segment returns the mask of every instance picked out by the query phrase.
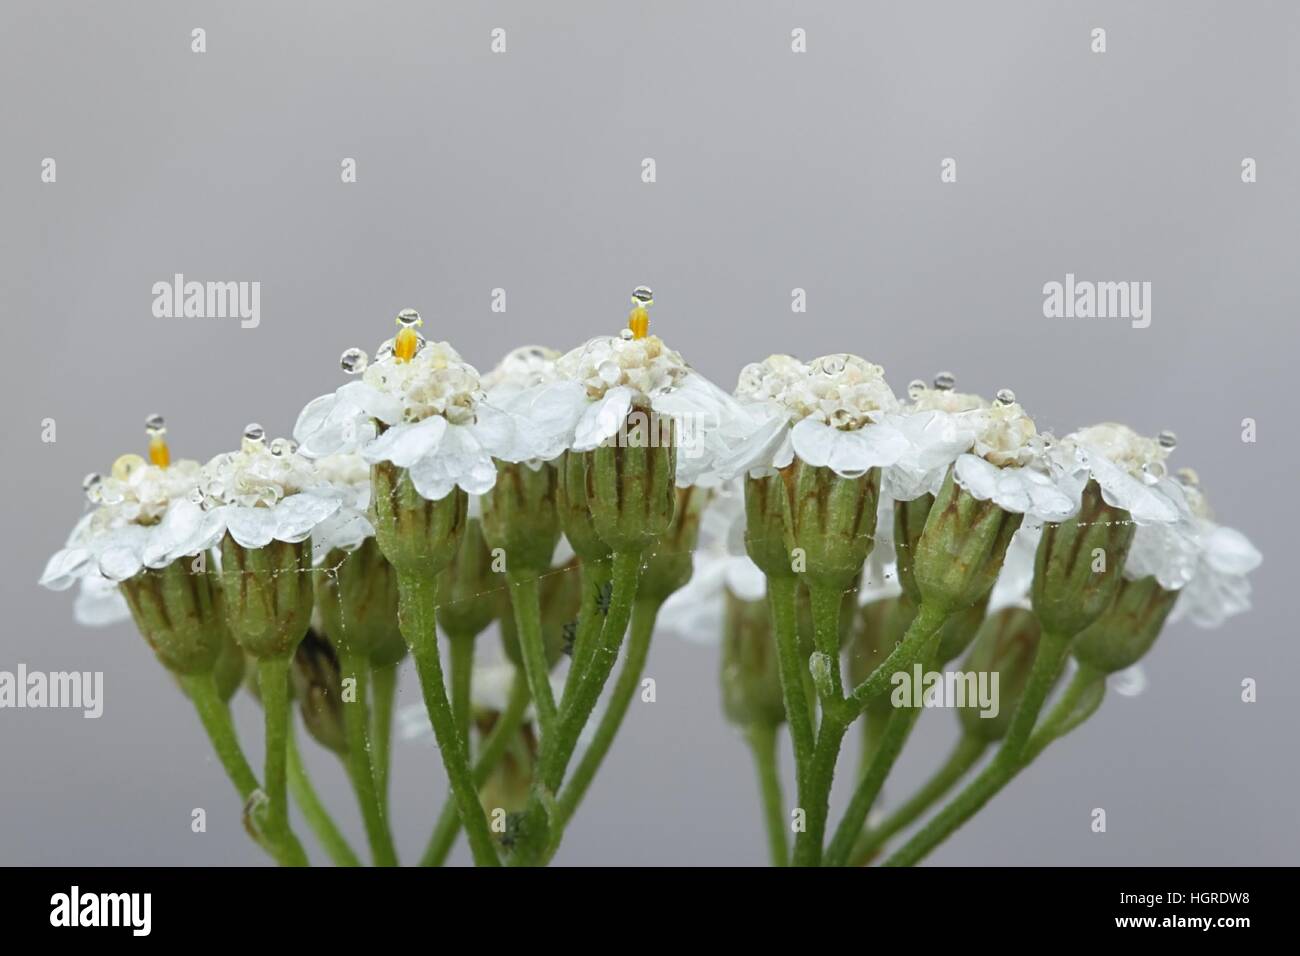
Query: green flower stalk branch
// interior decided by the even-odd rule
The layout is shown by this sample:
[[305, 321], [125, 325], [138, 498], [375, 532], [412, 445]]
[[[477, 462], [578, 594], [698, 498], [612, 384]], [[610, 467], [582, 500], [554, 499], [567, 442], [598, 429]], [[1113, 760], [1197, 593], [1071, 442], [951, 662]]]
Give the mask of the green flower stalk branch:
[[[338, 756], [352, 786], [374, 865], [398, 864], [389, 818], [394, 713], [404, 658], [412, 657], [423, 705], [402, 713], [402, 732], [432, 730], [449, 790], [419, 863], [443, 865], [463, 828], [475, 865], [545, 865], [553, 859], [632, 710], [656, 630], [717, 641], [721, 712], [750, 750], [762, 833], [754, 837], [774, 865], [860, 865], [880, 859], [891, 839], [920, 824], [886, 865], [920, 862], [1043, 753], [1101, 708], [1109, 676], [1135, 666], [1169, 622], [1213, 627], [1249, 608], [1249, 576], [1263, 559], [1243, 534], [1216, 522], [1193, 471], [1167, 472], [1174, 434], [1146, 438], [1119, 424], [1092, 425], [1060, 438], [1040, 431], [1008, 388], [991, 400], [959, 392], [946, 371], [896, 397], [879, 366], [846, 352], [806, 361], [780, 354], [743, 367], [733, 394], [716, 387], [649, 330], [650, 289], [637, 287], [625, 328], [562, 353], [539, 345], [516, 348], [483, 376], [448, 343], [424, 339], [420, 313], [406, 308], [374, 355], [348, 347], [338, 365], [349, 380], [304, 406], [289, 440], [248, 424], [237, 449], [200, 462], [172, 457], [161, 415], [147, 418], [148, 455], [125, 454], [81, 484], [88, 509], [39, 578], [52, 591], [78, 587], [75, 617], [90, 626], [129, 618], [190, 701], [243, 806], [244, 829], [280, 865], [307, 865], [308, 857], [290, 825], [289, 795], [333, 864], [361, 865], [309, 779], [293, 733], [295, 704], [309, 740]], [[882, 796], [923, 708], [955, 708], [960, 733], [945, 762], [897, 806]], [[266, 755], [260, 778], [247, 761], [230, 712], [241, 686], [261, 705]], [[831, 796], [846, 736], [862, 721], [852, 797], [832, 829]], [[787, 806], [780, 770], [792, 758], [794, 794]], [[499, 627], [501, 662], [482, 637]], [[1078, 666], [1053, 703], [1071, 654]]]

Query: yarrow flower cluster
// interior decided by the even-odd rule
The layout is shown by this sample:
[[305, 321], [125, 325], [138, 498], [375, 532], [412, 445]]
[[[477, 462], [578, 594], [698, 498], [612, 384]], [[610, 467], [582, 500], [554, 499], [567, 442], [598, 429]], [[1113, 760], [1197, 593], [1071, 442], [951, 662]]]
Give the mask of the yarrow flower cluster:
[[[421, 862], [440, 864], [463, 829], [477, 865], [547, 863], [605, 756], [636, 693], [655, 626], [720, 646], [723, 713], [746, 731], [763, 781], [772, 861], [834, 866], [868, 861], [992, 748], [998, 754], [975, 782], [889, 859], [915, 863], [1036, 756], [1099, 707], [1109, 674], [1130, 675], [1169, 620], [1214, 627], [1249, 608], [1249, 576], [1263, 559], [1243, 534], [1216, 522], [1194, 471], [1169, 472], [1174, 433], [1146, 437], [1119, 423], [1092, 424], [1059, 438], [1042, 431], [1009, 388], [989, 398], [957, 391], [952, 373], [910, 383], [900, 400], [878, 364], [845, 352], [806, 361], [780, 354], [744, 366], [733, 393], [717, 387], [649, 329], [650, 289], [638, 287], [622, 333], [592, 338], [567, 352], [536, 344], [513, 349], [483, 376], [447, 342], [425, 340], [417, 311], [399, 313], [396, 333], [373, 352], [349, 347], [339, 360], [348, 381], [305, 404], [288, 439], [249, 424], [236, 447], [207, 461], [172, 460], [160, 415], [147, 420], [148, 458], [128, 453], [82, 484], [89, 508], [39, 579], [53, 591], [79, 585], [76, 620], [98, 626], [129, 616], [193, 702], [242, 800], [249, 834], [280, 864], [307, 861], [287, 814], [291, 692], [309, 734], [346, 763], [375, 864], [398, 862], [387, 816], [389, 740], [398, 667], [412, 657], [426, 703], [405, 725], [432, 729], [452, 791]], [[921, 706], [889, 692], [902, 676], [965, 656], [966, 668], [1002, 678], [1001, 718], [961, 711], [962, 742], [921, 799], [882, 815], [879, 793]], [[259, 781], [224, 712], [248, 670], [266, 718], [267, 763]], [[830, 830], [828, 791], [845, 733], [864, 727], [864, 769], [842, 821]], [[805, 827], [789, 846], [775, 753], [778, 728], [788, 727]], [[319, 803], [304, 803], [306, 818], [334, 863], [358, 862]], [[485, 668], [476, 648], [495, 621], [507, 661]], [[1054, 708], [1047, 700], [1070, 658], [1076, 662]]]

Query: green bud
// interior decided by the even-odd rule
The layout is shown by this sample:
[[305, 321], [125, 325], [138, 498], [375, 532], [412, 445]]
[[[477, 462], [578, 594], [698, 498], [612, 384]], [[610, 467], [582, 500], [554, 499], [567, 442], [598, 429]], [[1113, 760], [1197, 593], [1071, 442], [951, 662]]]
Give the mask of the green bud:
[[175, 561], [161, 569], [146, 569], [119, 585], [138, 629], [163, 665], [175, 674], [189, 676], [212, 672], [227, 636], [221, 616], [220, 590], [214, 577], [206, 570], [194, 571], [191, 559], [187, 557]]
[[371, 537], [353, 552], [334, 550], [327, 555], [324, 564], [314, 571], [316, 606], [325, 635], [340, 648], [367, 657], [379, 650], [390, 648], [394, 640], [404, 648], [397, 622], [398, 596], [396, 574], [381, 553], [375, 540]]
[[924, 528], [914, 548], [913, 570], [916, 586], [925, 605], [952, 612], [972, 606], [989, 594], [998, 576], [1009, 543], [1024, 516], [1005, 511], [991, 501], [980, 501], [955, 484], [951, 468], [929, 512]]
[[437, 585], [437, 621], [449, 636], [470, 638], [482, 633], [497, 616], [498, 600], [503, 590], [501, 576], [492, 570], [492, 557], [484, 537], [482, 522], [472, 518], [467, 521], [464, 533], [449, 565], [439, 574]]
[[810, 585], [849, 590], [857, 579], [874, 542], [880, 481], [879, 469], [874, 468], [858, 478], [843, 478], [827, 467], [811, 466], [797, 459], [781, 473], [785, 495], [785, 544], [797, 571], [801, 568]]
[[310, 539], [292, 544], [274, 540], [262, 548], [245, 549], [227, 533], [221, 543], [222, 559], [221, 576], [227, 620], [232, 634], [242, 647], [258, 659], [286, 658], [291, 655], [310, 625], [314, 600], [312, 579]]
[[791, 558], [785, 543], [783, 489], [780, 474], [760, 478], [746, 477], [744, 486], [746, 518], [745, 539], [747, 554], [767, 577], [789, 578], [794, 576]]
[[1097, 482], [1090, 480], [1084, 490], [1079, 513], [1065, 522], [1045, 524], [1035, 560], [1035, 571], [1031, 592], [1034, 611], [1043, 627], [1051, 633], [1069, 637], [1076, 635], [1097, 620], [1111, 604], [1122, 579], [1122, 570], [1136, 529], [1128, 512], [1105, 503]]
[[598, 562], [608, 559], [611, 550], [597, 533], [588, 503], [586, 473], [594, 453], [567, 451], [555, 464], [557, 472], [557, 510], [561, 529], [576, 554], [585, 562]]
[[1041, 634], [1040, 626], [1032, 613], [1021, 608], [1008, 608], [991, 615], [979, 630], [970, 652], [961, 669], [966, 673], [998, 673], [998, 712], [996, 716], [982, 718], [980, 707], [974, 701], [959, 710], [958, 715], [965, 733], [989, 742], [1000, 740], [1008, 731], [1012, 716], [1022, 695], [1031, 670]]
[[605, 544], [615, 552], [640, 552], [652, 545], [668, 528], [672, 521], [675, 506], [676, 442], [675, 428], [669, 427], [670, 439], [666, 444], [659, 439], [664, 427], [655, 411], [633, 407], [624, 426], [614, 438], [592, 450], [586, 474], [587, 499], [596, 531]]
[[504, 551], [507, 573], [534, 577], [549, 570], [560, 535], [560, 525], [557, 510], [557, 470], [546, 463], [535, 469], [526, 464], [497, 462], [498, 474], [495, 485], [482, 498], [483, 513], [482, 530], [487, 547]]
[[784, 700], [779, 673], [775, 640], [771, 625], [771, 614], [766, 600], [744, 602], [727, 591], [725, 598], [722, 657], [720, 678], [724, 713], [729, 721], [743, 727], [752, 725], [777, 726], [786, 720]]
[[894, 501], [894, 536], [898, 579], [901, 587], [913, 604], [919, 604], [921, 596], [913, 573], [914, 555], [935, 497], [929, 494], [925, 494], [911, 501]]
[[643, 568], [637, 591], [638, 599], [660, 604], [690, 580], [693, 569], [693, 556], [698, 540], [700, 518], [709, 495], [706, 490], [691, 486], [675, 489], [676, 501], [673, 520], [666, 532], [656, 543]]
[[466, 524], [468, 500], [464, 491], [457, 487], [439, 501], [430, 501], [422, 497], [414, 487], [406, 469], [396, 467], [389, 462], [379, 462], [372, 466], [372, 495], [374, 504], [376, 536], [383, 555], [398, 572], [434, 576], [451, 562]]
[[341, 675], [338, 657], [329, 639], [310, 629], [295, 651], [290, 674], [295, 696], [305, 725], [311, 735], [323, 746], [341, 756], [346, 755], [348, 749], [344, 722]]
[[1176, 602], [1179, 593], [1162, 588], [1153, 576], [1135, 581], [1124, 579], [1120, 584], [1113, 604], [1098, 620], [1080, 633], [1073, 646], [1073, 652], [1078, 662], [1107, 674], [1128, 668], [1145, 655], [1159, 635], [1168, 616]]

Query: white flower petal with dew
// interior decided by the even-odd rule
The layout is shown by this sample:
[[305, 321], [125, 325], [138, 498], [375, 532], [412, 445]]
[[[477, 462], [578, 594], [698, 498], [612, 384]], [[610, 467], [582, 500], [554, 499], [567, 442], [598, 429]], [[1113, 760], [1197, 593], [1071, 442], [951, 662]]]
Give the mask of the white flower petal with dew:
[[340, 509], [339, 499], [322, 496], [310, 491], [305, 491], [290, 496], [277, 503], [273, 510], [276, 520], [275, 539], [287, 543], [298, 543], [311, 536], [316, 526], [330, 517]]
[[970, 450], [975, 440], [977, 429], [975, 420], [969, 414], [954, 414], [937, 410], [898, 413], [887, 417], [886, 422], [897, 430], [907, 442], [907, 449], [883, 474], [882, 491], [897, 501], [911, 501], [925, 494], [938, 494], [948, 470], [958, 456]]
[[601, 398], [587, 407], [577, 424], [572, 447], [577, 452], [590, 451], [617, 435], [627, 419], [633, 404], [635, 393], [631, 388], [621, 386], [608, 389]]
[[991, 593], [987, 611], [989, 616], [1010, 606], [1031, 610], [1030, 591], [1035, 571], [1035, 560], [1042, 533], [1041, 523], [1022, 523], [1009, 543], [1002, 567]]
[[409, 468], [428, 456], [436, 454], [450, 426], [449, 422], [441, 416], [433, 416], [420, 422], [393, 425], [361, 451], [363, 459], [372, 464], [387, 460], [397, 467]]
[[954, 466], [954, 480], [977, 500], [991, 501], [1007, 512], [1018, 513], [1044, 521], [1062, 522], [1077, 513], [1080, 502], [1073, 498], [1046, 474], [1031, 466], [1013, 466], [999, 467], [974, 454], [964, 454], [959, 456]]
[[890, 424], [869, 424], [856, 430], [844, 430], [806, 417], [794, 425], [791, 431], [791, 440], [796, 456], [809, 465], [829, 468], [841, 477], [852, 478], [860, 477], [873, 467], [886, 467], [895, 463], [907, 452], [909, 446], [906, 437]]
[[74, 618], [79, 625], [97, 627], [108, 626], [130, 618], [130, 611], [125, 599], [116, 583], [101, 576], [92, 574], [83, 577], [74, 604]]
[[41, 586], [57, 591], [66, 590], [91, 569], [94, 561], [94, 554], [90, 549], [82, 547], [60, 549], [48, 560], [39, 582]]
[[262, 548], [274, 540], [279, 522], [272, 508], [237, 505], [227, 505], [215, 510], [221, 513], [231, 537], [241, 546], [248, 549]]

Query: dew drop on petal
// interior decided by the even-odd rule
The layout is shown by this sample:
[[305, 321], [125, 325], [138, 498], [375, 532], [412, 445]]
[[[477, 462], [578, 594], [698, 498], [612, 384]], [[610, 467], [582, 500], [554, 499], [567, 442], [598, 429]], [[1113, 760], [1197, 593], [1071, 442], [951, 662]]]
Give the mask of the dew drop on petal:
[[397, 316], [396, 323], [403, 328], [418, 327], [422, 325], [422, 319], [418, 311], [408, 308], [400, 311]]
[[353, 347], [344, 351], [340, 358], [340, 367], [347, 375], [354, 375], [363, 372], [367, 366], [369, 360], [366, 352], [359, 348]]
[[244, 442], [254, 444], [260, 444], [264, 442], [265, 438], [265, 430], [259, 423], [250, 423], [244, 429], [242, 438]]
[[101, 487], [103, 480], [103, 476], [93, 472], [86, 475], [82, 483], [83, 490], [88, 500], [92, 503], [99, 503], [101, 499]]
[[1143, 480], [1148, 484], [1155, 484], [1166, 475], [1167, 470], [1163, 462], [1155, 461], [1144, 463], [1142, 469]]
[[634, 332], [629, 328], [623, 328], [620, 332], [620, 338], [625, 341], [630, 341], [634, 339]]
[[156, 413], [149, 415], [146, 419], [145, 426], [146, 434], [150, 437], [160, 436], [166, 433], [166, 428], [165, 421], [162, 415]]
[[293, 454], [297, 449], [297, 444], [293, 440], [281, 437], [273, 440], [269, 445], [271, 454], [277, 457], [284, 457]]
[[914, 401], [918, 400], [927, 389], [926, 383], [920, 379], [913, 379], [908, 386], [908, 395]]
[[639, 305], [648, 306], [653, 304], [653, 292], [648, 286], [639, 286], [632, 292], [632, 302]]
[[1014, 391], [1008, 388], [1002, 388], [996, 394], [996, 399], [999, 404], [1004, 405], [1010, 405], [1016, 403], [1016, 397]]
[[946, 391], [951, 390], [955, 387], [955, 377], [952, 372], [942, 371], [937, 374], [934, 379], [933, 388]]
[[1175, 433], [1169, 430], [1165, 430], [1158, 433], [1157, 440], [1159, 446], [1167, 450], [1173, 450], [1177, 444], [1177, 437]]
[[393, 354], [395, 341], [391, 338], [381, 343], [376, 353], [376, 361], [381, 361], [390, 358]]

